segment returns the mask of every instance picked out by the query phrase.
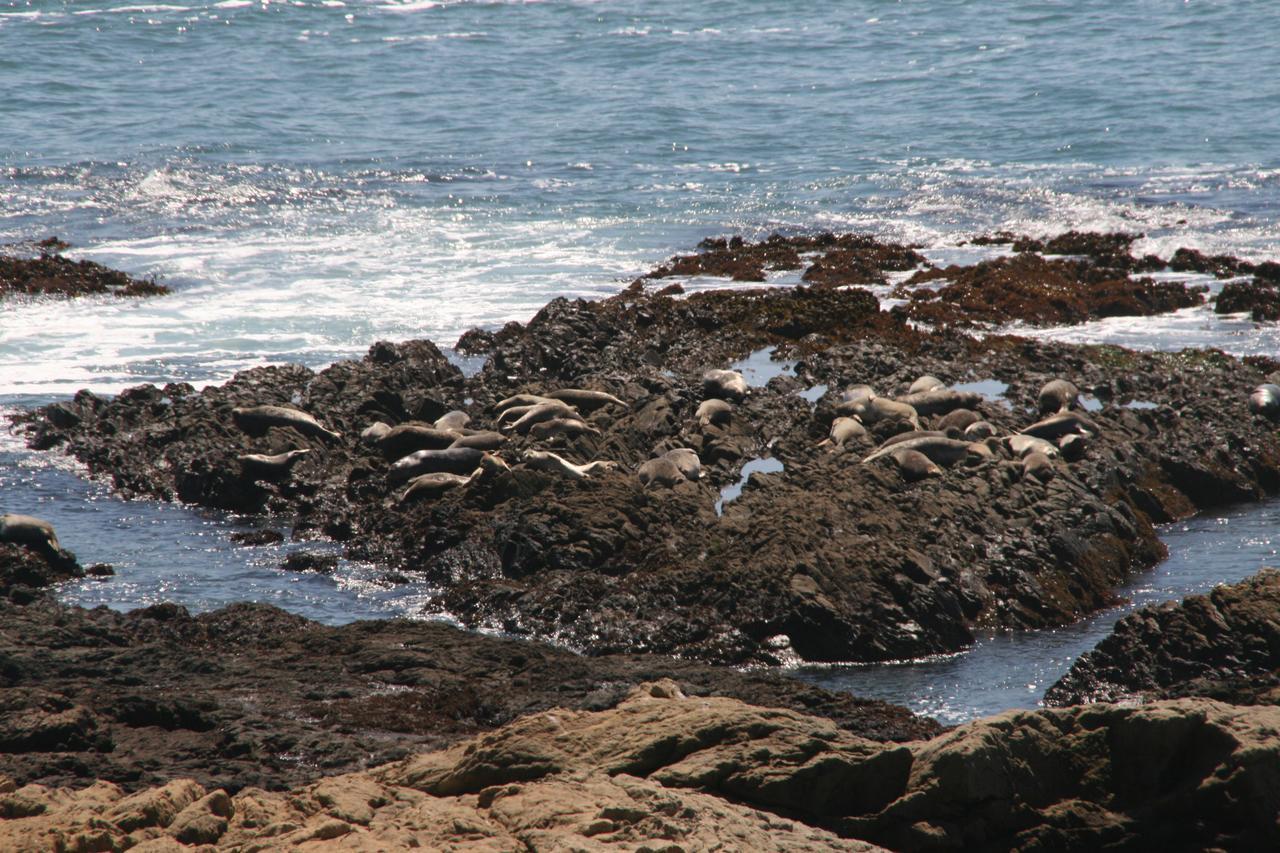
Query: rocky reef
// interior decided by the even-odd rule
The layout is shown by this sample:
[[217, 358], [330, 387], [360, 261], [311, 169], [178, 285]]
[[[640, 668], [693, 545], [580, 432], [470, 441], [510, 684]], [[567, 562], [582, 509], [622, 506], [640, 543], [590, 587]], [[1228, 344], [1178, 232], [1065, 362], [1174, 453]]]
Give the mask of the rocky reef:
[[929, 740], [894, 746], [860, 738], [819, 717], [717, 697], [689, 697], [670, 680], [641, 685], [616, 707], [603, 711], [545, 710], [449, 748], [279, 793], [246, 787], [233, 796], [184, 778], [128, 795], [108, 782], [72, 791], [0, 780], [0, 844], [7, 849], [99, 849], [178, 850], [200, 845], [229, 850], [314, 848], [543, 850], [564, 849], [692, 850], [697, 849], [843, 850], [898, 849], [962, 850], [1175, 849], [1266, 849], [1280, 841], [1275, 818], [1280, 805], [1273, 769], [1280, 763], [1280, 708], [1238, 708], [1206, 700], [1182, 700], [1135, 708], [1104, 706], [1006, 714], [970, 724]]
[[25, 295], [71, 297], [102, 294], [125, 297], [156, 296], [171, 292], [169, 288], [152, 279], [139, 279], [89, 260], [73, 261], [60, 254], [71, 246], [53, 237], [35, 243], [0, 246], [0, 299], [13, 295]]
[[1123, 619], [1095, 649], [1084, 654], [1046, 694], [1047, 704], [1064, 705], [1101, 701], [1142, 700], [1182, 697], [1209, 697], [1241, 705], [1280, 704], [1280, 572], [1270, 569], [1239, 583], [1215, 587], [1210, 593], [1141, 609]]
[[[346, 543], [348, 553], [436, 590], [428, 610], [453, 614], [466, 625], [552, 640], [584, 653], [654, 652], [723, 663], [900, 659], [961, 649], [979, 628], [1037, 628], [1067, 623], [1109, 602], [1114, 585], [1164, 556], [1153, 525], [1217, 504], [1260, 498], [1280, 487], [1280, 442], [1268, 418], [1248, 409], [1249, 392], [1280, 367], [1267, 359], [1238, 360], [1210, 350], [1163, 354], [921, 330], [862, 288], [821, 285], [695, 293], [649, 292], [642, 283], [601, 302], [554, 300], [527, 323], [465, 335], [458, 348], [487, 356], [480, 372], [466, 377], [431, 342], [377, 343], [364, 358], [314, 372], [295, 365], [248, 370], [221, 387], [141, 386], [108, 400], [86, 393], [31, 414], [23, 423], [33, 447], [61, 447], [113, 482], [117, 491], [279, 516], [299, 536], [325, 535]], [[1094, 407], [1065, 429], [1078, 437], [1029, 475], [1027, 441], [1016, 437], [1042, 419], [1037, 394], [1054, 377], [1074, 381]], [[989, 438], [965, 441], [965, 453], [918, 482], [887, 458], [869, 460], [883, 441], [944, 432], [957, 409], [965, 422], [983, 421]], [[885, 401], [904, 400], [923, 373], [950, 387], [917, 418], [881, 417], [845, 443], [827, 439], [833, 422], [855, 406], [848, 389], [865, 382]], [[750, 356], [778, 374], [706, 416], [704, 374]], [[558, 424], [522, 429], [502, 412], [504, 397], [584, 392], [605, 396], [559, 410]], [[659, 486], [636, 475], [647, 462], [678, 447], [691, 451], [700, 471]], [[479, 449], [426, 458], [453, 441], [481, 441], [499, 461], [481, 475]], [[275, 421], [245, 424], [248, 408], [282, 406], [308, 420]], [[721, 496], [751, 462], [768, 458], [776, 472], [749, 476], [735, 500]], [[409, 490], [406, 481], [429, 463], [447, 466]], [[862, 250], [900, 265], [905, 247]], [[461, 418], [462, 430], [435, 427], [441, 417]]]

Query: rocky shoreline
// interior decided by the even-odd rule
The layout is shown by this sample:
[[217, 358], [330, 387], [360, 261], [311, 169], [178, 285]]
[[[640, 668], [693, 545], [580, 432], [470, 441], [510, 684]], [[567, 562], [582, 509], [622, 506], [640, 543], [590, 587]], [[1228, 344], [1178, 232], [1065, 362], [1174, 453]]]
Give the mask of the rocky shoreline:
[[[1272, 408], [1249, 393], [1280, 378], [1280, 362], [1205, 351], [1150, 353], [967, 333], [1014, 319], [1033, 324], [1168, 311], [1204, 302], [1202, 288], [1133, 276], [1166, 268], [1213, 272], [1266, 299], [1274, 266], [1179, 252], [1171, 261], [1130, 255], [1133, 236], [1070, 234], [1044, 242], [998, 234], [1016, 253], [963, 268], [931, 269], [914, 249], [854, 235], [708, 241], [602, 302], [554, 300], [527, 323], [464, 334], [456, 350], [486, 360], [468, 376], [431, 342], [376, 343], [365, 357], [316, 372], [294, 365], [249, 370], [219, 387], [141, 386], [109, 399], [86, 393], [15, 419], [33, 448], [66, 451], [125, 494], [266, 515], [281, 536], [331, 538], [396, 581], [433, 590], [426, 612], [511, 636], [502, 640], [430, 622], [389, 621], [328, 628], [259, 604], [194, 616], [171, 604], [124, 614], [62, 606], [40, 590], [60, 576], [36, 571], [22, 549], [0, 545], [3, 682], [0, 837], [99, 838], [100, 849], [206, 843], [243, 850], [338, 839], [376, 849], [420, 831], [438, 846], [701, 845], [715, 826], [751, 847], [857, 849], [1049, 849], [1105, 843], [1123, 850], [1158, 840], [1212, 846], [1275, 844], [1277, 805], [1259, 767], [1272, 760], [1270, 692], [1242, 686], [1268, 667], [1271, 574], [1226, 599], [1133, 615], [1048, 694], [1050, 705], [1141, 696], [1154, 704], [1136, 709], [1106, 704], [1002, 715], [948, 732], [899, 708], [808, 687], [770, 672], [723, 667], [813, 661], [884, 661], [961, 650], [979, 630], [1057, 627], [1111, 603], [1115, 586], [1164, 557], [1155, 524], [1280, 491], [1280, 442]], [[687, 294], [666, 278], [704, 274], [758, 282], [777, 269], [798, 271], [803, 285]], [[731, 370], [745, 361], [769, 374], [751, 387]], [[891, 287], [899, 302], [888, 311], [861, 285]]]
[[34, 243], [0, 246], [0, 299], [17, 295], [71, 298], [92, 295], [110, 295], [118, 297], [147, 297], [168, 294], [172, 290], [153, 279], [139, 279], [92, 261], [72, 261], [61, 254], [71, 246], [54, 236]]

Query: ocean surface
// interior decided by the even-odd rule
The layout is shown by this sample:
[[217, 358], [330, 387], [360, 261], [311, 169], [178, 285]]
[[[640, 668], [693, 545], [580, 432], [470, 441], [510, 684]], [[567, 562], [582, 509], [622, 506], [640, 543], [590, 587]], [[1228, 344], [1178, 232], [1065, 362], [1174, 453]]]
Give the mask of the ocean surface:
[[[88, 387], [105, 394], [144, 381], [220, 382], [246, 366], [290, 360], [317, 367], [365, 351], [375, 340], [427, 337], [447, 348], [467, 328], [526, 319], [554, 295], [607, 296], [662, 259], [714, 234], [851, 229], [918, 243], [937, 261], [965, 257], [965, 238], [998, 229], [1045, 235], [1073, 228], [1144, 233], [1137, 251], [1167, 255], [1180, 245], [1255, 259], [1280, 258], [1280, 4], [1269, 2], [849, 2], [584, 2], [232, 0], [155, 5], [92, 1], [0, 0], [0, 243], [57, 235], [77, 246], [71, 254], [160, 279], [177, 293], [155, 300], [9, 301], [0, 306], [0, 410], [32, 405]], [[170, 597], [200, 609], [250, 594], [327, 621], [412, 612], [422, 593], [386, 588], [372, 567], [343, 567], [342, 580], [284, 575], [275, 566], [293, 545], [239, 549], [226, 534], [249, 521], [147, 502], [120, 502], [48, 454], [30, 454], [6, 436], [0, 444], [0, 508], [50, 516], [84, 562], [113, 562], [120, 576], [67, 591], [72, 600], [126, 607]], [[1086, 647], [1075, 633], [1107, 629], [1093, 622], [1050, 635], [985, 641], [965, 657], [922, 665], [806, 674], [956, 719], [1037, 700], [1054, 668]], [[1130, 595], [1172, 598], [1251, 573], [1273, 554], [1267, 532], [1276, 510], [1264, 505], [1166, 530], [1173, 558]], [[1193, 308], [1164, 318], [1113, 320], [1035, 334], [1144, 347], [1216, 346], [1237, 354], [1280, 352], [1278, 329]], [[973, 686], [1001, 681], [1011, 689], [984, 693]]]

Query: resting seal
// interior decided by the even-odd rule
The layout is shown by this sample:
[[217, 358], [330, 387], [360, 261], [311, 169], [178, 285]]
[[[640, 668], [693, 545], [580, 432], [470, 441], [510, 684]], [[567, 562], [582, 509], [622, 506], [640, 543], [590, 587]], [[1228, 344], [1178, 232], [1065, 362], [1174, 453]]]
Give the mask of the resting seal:
[[1079, 389], [1076, 385], [1069, 381], [1061, 379], [1053, 379], [1042, 387], [1038, 396], [1038, 408], [1042, 415], [1057, 412], [1064, 412], [1078, 406]]
[[578, 418], [568, 418], [559, 417], [534, 424], [528, 431], [530, 435], [537, 439], [546, 439], [564, 436], [575, 437], [583, 434], [600, 435], [600, 431]]
[[1097, 434], [1100, 430], [1096, 423], [1081, 414], [1074, 412], [1060, 412], [1027, 427], [1021, 430], [1021, 434], [1028, 435], [1052, 441], [1069, 434], [1081, 434], [1087, 437]]
[[722, 426], [728, 425], [732, 419], [733, 407], [727, 402], [718, 398], [709, 398], [700, 404], [695, 413], [701, 428], [711, 424]]
[[982, 420], [981, 416], [972, 410], [965, 408], [960, 408], [954, 410], [937, 420], [937, 429], [944, 430], [954, 428], [963, 431], [973, 424]]
[[886, 456], [905, 450], [914, 450], [923, 454], [937, 464], [949, 466], [966, 458], [970, 452], [970, 443], [950, 438], [935, 436], [922, 436], [883, 446], [861, 460], [865, 464]]
[[689, 448], [675, 448], [663, 454], [662, 458], [670, 460], [687, 480], [694, 481], [702, 478], [702, 472], [700, 459], [695, 451]]
[[422, 474], [410, 480], [406, 488], [399, 498], [398, 503], [404, 503], [412, 499], [417, 499], [427, 497], [435, 498], [454, 488], [468, 484], [480, 473], [481, 469], [476, 469], [471, 475], [465, 476], [442, 472]]
[[553, 402], [552, 398], [546, 396], [522, 393], [514, 395], [496, 403], [493, 407], [493, 411], [499, 415], [511, 408], [518, 407], [526, 407], [544, 403]]
[[920, 428], [917, 412], [913, 407], [907, 404], [879, 397], [870, 397], [840, 404], [836, 409], [838, 414], [846, 416], [856, 416], [865, 425], [870, 426], [882, 420], [897, 418], [909, 422], [916, 429]]
[[1251, 394], [1248, 402], [1249, 410], [1255, 414], [1260, 414], [1273, 421], [1280, 420], [1280, 387], [1274, 384], [1266, 383], [1257, 386]]
[[912, 406], [919, 416], [929, 416], [949, 413], [957, 409], [974, 407], [981, 403], [983, 397], [975, 392], [962, 392], [944, 388], [912, 394], [899, 398], [899, 402]]
[[901, 473], [905, 480], [909, 482], [915, 482], [930, 477], [942, 476], [942, 470], [929, 457], [917, 450], [911, 449], [897, 451], [891, 455], [898, 465]]
[[438, 430], [448, 431], [452, 430], [454, 431], [464, 429], [470, 422], [471, 418], [467, 413], [459, 410], [453, 410], [440, 417], [434, 421], [434, 427]]
[[706, 372], [702, 377], [704, 397], [713, 397], [722, 399], [741, 400], [745, 398], [749, 392], [749, 388], [742, 374], [735, 371], [714, 369]]
[[341, 438], [340, 433], [329, 430], [322, 425], [310, 414], [293, 408], [273, 405], [262, 405], [250, 407], [237, 407], [232, 409], [233, 420], [240, 429], [252, 435], [264, 434], [270, 427], [285, 427], [292, 428], [305, 435], [336, 440]]
[[570, 405], [554, 400], [549, 402], [528, 406], [520, 406], [507, 409], [498, 417], [499, 427], [511, 429], [520, 434], [526, 434], [534, 424], [557, 418], [581, 419], [579, 412]]
[[657, 486], [669, 488], [687, 480], [677, 464], [669, 458], [663, 456], [646, 461], [637, 470], [637, 476], [643, 487]]
[[1015, 457], [1021, 458], [1032, 452], [1041, 452], [1047, 456], [1052, 457], [1060, 454], [1058, 447], [1046, 440], [1033, 436], [1021, 434], [1007, 437], [1005, 442]]
[[832, 423], [828, 437], [817, 446], [829, 446], [842, 447], [847, 441], [857, 438], [862, 438], [867, 435], [867, 431], [860, 421], [854, 417], [838, 417]]
[[452, 445], [459, 436], [456, 431], [444, 430], [418, 423], [408, 423], [392, 427], [376, 440], [376, 446], [386, 459], [398, 459], [409, 453], [426, 449], [444, 449]]
[[490, 431], [478, 431], [457, 437], [449, 447], [470, 448], [484, 450], [495, 450], [505, 443], [507, 437], [498, 432]]
[[242, 476], [251, 479], [278, 479], [289, 475], [294, 465], [305, 455], [312, 452], [308, 449], [296, 449], [274, 455], [254, 454], [246, 454], [236, 457], [241, 465]]
[[49, 522], [28, 515], [9, 513], [0, 516], [0, 542], [5, 542], [33, 547], [39, 550], [60, 551], [61, 547], [53, 527]]
[[1022, 464], [1024, 478], [1031, 477], [1042, 483], [1047, 483], [1055, 477], [1057, 473], [1049, 456], [1039, 451], [1034, 451], [1024, 456]]
[[526, 451], [523, 455], [522, 460], [526, 465], [534, 469], [562, 475], [575, 479], [581, 479], [589, 476], [597, 471], [610, 470], [617, 466], [617, 462], [606, 460], [595, 461], [581, 465], [574, 464], [554, 453], [543, 451]]
[[996, 435], [996, 429], [993, 424], [985, 420], [981, 420], [971, 424], [963, 430], [965, 437], [971, 440], [980, 440]]
[[473, 471], [487, 454], [479, 449], [464, 447], [451, 447], [446, 449], [434, 450], [421, 450], [407, 455], [392, 464], [387, 474], [388, 480], [392, 482], [403, 482], [421, 474], [438, 472], [458, 474], [465, 474]]
[[908, 394], [913, 394], [937, 390], [946, 389], [945, 383], [935, 377], [926, 374], [920, 377], [912, 383], [908, 390]]
[[607, 405], [628, 406], [625, 401], [611, 394], [604, 392], [585, 389], [574, 389], [570, 388], [550, 392], [547, 396], [552, 399], [562, 401], [588, 413]]

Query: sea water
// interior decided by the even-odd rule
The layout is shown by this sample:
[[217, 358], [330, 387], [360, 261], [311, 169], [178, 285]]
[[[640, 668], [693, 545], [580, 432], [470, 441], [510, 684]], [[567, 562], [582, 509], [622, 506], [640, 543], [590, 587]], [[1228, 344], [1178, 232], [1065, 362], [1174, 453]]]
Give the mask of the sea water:
[[[1071, 228], [1144, 233], [1135, 250], [1169, 256], [1179, 245], [1259, 259], [1280, 257], [1280, 161], [1273, 142], [1280, 119], [1280, 6], [1267, 2], [1004, 3], [939, 0], [829, 4], [555, 0], [230, 0], [155, 4], [94, 0], [0, 0], [0, 243], [58, 235], [77, 246], [71, 253], [169, 283], [175, 294], [160, 299], [10, 300], [0, 305], [0, 408], [27, 407], [87, 387], [104, 394], [144, 381], [220, 382], [244, 367], [290, 360], [317, 367], [364, 352], [375, 340], [426, 337], [447, 348], [465, 329], [526, 319], [553, 296], [605, 297], [660, 261], [710, 235], [853, 230], [916, 243], [936, 263], [971, 261], [989, 250], [962, 245], [972, 235], [1002, 229], [1044, 236]], [[67, 589], [69, 600], [132, 607], [169, 597], [201, 610], [246, 593], [327, 621], [416, 611], [419, 592], [386, 585], [372, 567], [345, 566], [336, 578], [281, 573], [282, 554], [303, 545], [233, 548], [227, 534], [258, 522], [143, 501], [121, 502], [47, 454], [32, 454], [10, 441], [0, 449], [2, 508], [53, 517], [83, 561], [115, 563], [118, 577]], [[1002, 642], [1030, 644], [983, 665], [1015, 686], [991, 699], [956, 693], [990, 680], [920, 667], [880, 669], [933, 680], [885, 694], [948, 718], [1036, 700], [1036, 693], [1082, 644], [1036, 647], [1048, 634], [985, 642], [953, 666], [968, 666]], [[1115, 318], [1063, 329], [1021, 330], [1041, 337], [1155, 348], [1215, 346], [1237, 354], [1280, 353], [1278, 328], [1196, 307], [1155, 319]], [[1265, 523], [1269, 509], [1253, 506], [1219, 530], [1216, 517], [1193, 522], [1188, 542], [1220, 534], [1208, 577], [1157, 586], [1168, 598], [1255, 570], [1250, 518]], [[1013, 675], [1009, 660], [1034, 656], [1046, 663], [1039, 673]], [[829, 683], [877, 693], [870, 682], [832, 671]], [[701, 278], [690, 289], [727, 284]]]

